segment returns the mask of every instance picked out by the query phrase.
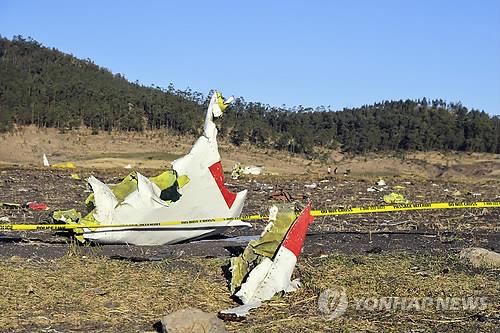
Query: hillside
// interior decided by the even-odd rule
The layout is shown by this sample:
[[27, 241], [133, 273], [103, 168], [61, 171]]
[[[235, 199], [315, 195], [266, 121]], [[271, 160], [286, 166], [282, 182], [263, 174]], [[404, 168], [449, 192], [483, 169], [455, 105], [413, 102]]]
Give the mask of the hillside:
[[[200, 124], [207, 101], [206, 95], [197, 92], [176, 90], [171, 84], [167, 89], [156, 87], [148, 87], [129, 82], [122, 74], [116, 74], [93, 63], [90, 59], [82, 60], [54, 49], [48, 48], [31, 39], [17, 36], [10, 40], [0, 37], [0, 131], [8, 131], [15, 125], [35, 125], [41, 128], [52, 127], [65, 131], [69, 129], [88, 127], [95, 134], [101, 131], [144, 131], [164, 128], [179, 134], [199, 134]], [[490, 117], [487, 113], [467, 108], [459, 103], [447, 103], [442, 100], [411, 100], [385, 101], [371, 105], [334, 112], [321, 106], [314, 109], [305, 107], [279, 108], [259, 103], [247, 102], [241, 96], [222, 120], [221, 136], [236, 145], [247, 143], [262, 148], [272, 148], [305, 155], [309, 157], [325, 158], [325, 149], [341, 148], [345, 152], [362, 153], [380, 151], [427, 151], [432, 150], [500, 153], [500, 117]]]

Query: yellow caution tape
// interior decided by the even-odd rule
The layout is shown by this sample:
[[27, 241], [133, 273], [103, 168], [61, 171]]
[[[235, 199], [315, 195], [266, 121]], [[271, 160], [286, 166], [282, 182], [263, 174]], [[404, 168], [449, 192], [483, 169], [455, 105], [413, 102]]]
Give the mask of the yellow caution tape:
[[[269, 216], [261, 215], [246, 215], [248, 216], [217, 218], [203, 219], [180, 221], [175, 221], [159, 222], [140, 224], [0, 224], [0, 230], [21, 231], [52, 230], [94, 229], [95, 228], [148, 228], [191, 224], [221, 222], [236, 220], [246, 221], [267, 219]], [[311, 215], [316, 217], [327, 216], [344, 215], [387, 212], [444, 209], [487, 208], [500, 208], [500, 201], [492, 201], [490, 202], [458, 202], [436, 203], [412, 204], [400, 204], [381, 206], [349, 207], [330, 210], [315, 210], [311, 211]]]
[[330, 210], [311, 211], [311, 216], [325, 216], [342, 215], [385, 212], [408, 211], [442, 209], [476, 208], [500, 208], [500, 201], [494, 201], [492, 202], [458, 202], [436, 203], [410, 204], [400, 204], [381, 206], [371, 206], [347, 208], [341, 208]]

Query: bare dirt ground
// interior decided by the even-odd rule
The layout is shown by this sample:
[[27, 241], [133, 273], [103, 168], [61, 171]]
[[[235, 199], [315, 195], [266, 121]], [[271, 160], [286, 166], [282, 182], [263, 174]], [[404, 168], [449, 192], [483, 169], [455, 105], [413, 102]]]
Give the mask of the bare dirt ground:
[[[463, 247], [478, 246], [500, 252], [500, 209], [463, 209], [373, 214], [318, 218], [311, 226], [295, 274], [304, 284], [298, 291], [271, 301], [255, 311], [244, 322], [227, 322], [226, 327], [230, 332], [407, 331], [497, 331], [500, 322], [499, 269], [475, 269], [459, 260], [458, 253]], [[248, 239], [233, 237], [259, 235], [265, 223], [256, 221], [252, 228], [232, 231], [205, 241], [153, 247], [79, 245], [65, 234], [54, 232], [0, 232], [0, 332], [140, 332], [153, 331], [152, 325], [167, 313], [187, 307], [197, 307], [210, 313], [236, 306], [228, 290], [225, 272], [229, 257], [239, 253]], [[271, 204], [270, 193], [282, 190], [294, 196], [302, 197], [301, 204], [311, 201], [314, 209], [383, 204], [383, 195], [398, 191], [413, 203], [441, 202], [500, 201], [499, 159], [496, 155], [466, 154], [408, 154], [402, 158], [379, 156], [349, 158], [336, 152], [332, 153], [330, 164], [339, 168], [337, 175], [326, 175], [324, 164], [257, 150], [248, 152], [248, 157], [230, 145], [221, 143], [221, 153], [226, 171], [236, 160], [248, 164], [263, 164], [270, 175], [248, 177], [237, 180], [226, 179], [227, 186], [234, 191], [249, 189], [248, 199], [243, 214], [265, 213]], [[0, 176], [0, 202], [24, 203], [28, 201], [45, 202], [49, 207], [49, 211], [35, 211], [25, 208], [0, 208], [0, 218], [6, 218], [12, 223], [49, 223], [51, 210], [75, 208], [83, 211], [83, 201], [88, 194], [85, 178], [93, 174], [107, 183], [116, 183], [130, 171], [122, 168], [129, 163], [147, 176], [155, 175], [175, 157], [187, 152], [192, 142], [186, 138], [164, 139], [139, 134], [134, 138], [118, 134], [93, 136], [62, 134], [25, 129], [29, 132], [2, 137]], [[481, 309], [460, 309], [429, 307], [425, 309], [399, 310], [355, 308], [356, 300], [362, 297], [440, 298], [439, 297], [485, 297], [488, 307]], [[349, 302], [347, 312], [331, 321], [318, 308], [318, 296], [326, 289], [345, 288]], [[77, 170], [57, 170], [40, 167], [43, 151], [55, 162], [74, 160]], [[375, 185], [379, 177], [387, 181], [385, 187]], [[83, 180], [74, 180], [69, 175], [77, 172]], [[371, 186], [381, 191], [368, 192]], [[316, 188], [304, 187], [315, 182]]]
[[[164, 130], [148, 131], [141, 133], [114, 132], [91, 135], [87, 128], [63, 133], [55, 129], [40, 129], [32, 126], [18, 128], [15, 132], [0, 134], [0, 164], [41, 166], [43, 153], [47, 155], [51, 163], [72, 161], [79, 167], [96, 169], [122, 168], [129, 164], [135, 169], [159, 169], [168, 167], [171, 161], [188, 152], [196, 137], [175, 135]], [[346, 173], [354, 177], [404, 176], [408, 177], [441, 178], [445, 180], [468, 181], [498, 179], [500, 175], [500, 155], [473, 153], [445, 153], [437, 152], [394, 154], [383, 153], [353, 156], [336, 151], [323, 151], [324, 158], [321, 162], [317, 160], [312, 161], [299, 156], [293, 156], [287, 153], [268, 149], [261, 149], [248, 145], [237, 147], [223, 140], [219, 140], [219, 148], [225, 170], [229, 172], [237, 161], [245, 165], [255, 165], [264, 166], [264, 173], [283, 176], [313, 174], [320, 177], [324, 175], [328, 166], [340, 176]]]

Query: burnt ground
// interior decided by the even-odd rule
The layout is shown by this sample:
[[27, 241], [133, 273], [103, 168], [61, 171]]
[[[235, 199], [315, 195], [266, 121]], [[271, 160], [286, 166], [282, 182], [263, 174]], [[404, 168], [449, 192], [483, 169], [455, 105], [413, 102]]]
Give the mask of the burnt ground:
[[[479, 246], [499, 251], [500, 241], [499, 227], [500, 209], [461, 209], [457, 210], [443, 210], [368, 214], [317, 218], [310, 228], [304, 250], [304, 255], [318, 255], [332, 253], [362, 254], [397, 250], [426, 251], [433, 249], [455, 252], [466, 246]], [[500, 197], [500, 181], [490, 181], [470, 183], [447, 182], [442, 180], [420, 180], [395, 177], [385, 178], [386, 186], [376, 186], [376, 179], [364, 179], [344, 177], [298, 177], [294, 179], [278, 177], [263, 176], [236, 180], [227, 179], [227, 186], [234, 191], [248, 189], [248, 199], [243, 214], [265, 214], [272, 203], [280, 203], [270, 197], [273, 192], [284, 191], [294, 197], [300, 206], [311, 200], [314, 209], [328, 209], [350, 206], [384, 205], [383, 196], [392, 192], [402, 193], [411, 203], [443, 202], [498, 201]], [[85, 180], [91, 174], [108, 183], [117, 183], [126, 175], [126, 171], [117, 169], [104, 171], [81, 170], [77, 172], [83, 180], [73, 180], [69, 174], [76, 171], [24, 168], [5, 168], [0, 171], [0, 202], [19, 203], [34, 201], [46, 203], [49, 207], [49, 211], [35, 211], [28, 208], [4, 208], [0, 210], [0, 217], [6, 217], [12, 223], [51, 223], [50, 214], [54, 210], [75, 208], [84, 212], [84, 200], [90, 192]], [[97, 253], [114, 258], [137, 260], [157, 260], [187, 256], [216, 257], [227, 257], [238, 252], [249, 239], [233, 237], [259, 235], [266, 222], [255, 221], [252, 228], [232, 230], [223, 235], [202, 241], [164, 246], [143, 247], [119, 245], [96, 245], [88, 244], [79, 248], [84, 253]], [[64, 256], [75, 243], [66, 233], [50, 231], [24, 232], [5, 232], [0, 232], [0, 256], [40, 257], [52, 259]], [[144, 175], [155, 175], [157, 171], [145, 170]], [[318, 185], [314, 188], [304, 186], [314, 184]], [[371, 187], [377, 191], [367, 191]]]

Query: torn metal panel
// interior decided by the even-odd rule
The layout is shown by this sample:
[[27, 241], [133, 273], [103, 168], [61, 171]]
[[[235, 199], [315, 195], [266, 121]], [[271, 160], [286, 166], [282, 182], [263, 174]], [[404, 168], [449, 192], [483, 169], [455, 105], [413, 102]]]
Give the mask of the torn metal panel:
[[245, 304], [268, 300], [278, 293], [294, 291], [298, 286], [298, 281], [290, 281], [297, 259], [302, 249], [309, 224], [313, 221], [314, 217], [310, 215], [310, 205], [308, 205], [296, 219], [293, 211], [285, 209], [278, 213], [275, 221], [271, 221], [268, 227], [259, 240], [250, 242], [243, 254], [236, 258], [231, 258], [231, 270], [232, 274], [231, 291]]
[[296, 217], [292, 205], [284, 206], [279, 209], [274, 205], [270, 210], [270, 215], [269, 222], [261, 236], [258, 240], [250, 241], [248, 245], [240, 256], [231, 258], [231, 281], [230, 286], [232, 294], [239, 289], [244, 280], [252, 268], [261, 262], [266, 257], [271, 259], [282, 242], [286, 234]]
[[88, 178], [94, 192], [85, 201], [91, 213], [78, 221], [82, 226], [83, 237], [94, 242], [110, 244], [123, 243], [137, 245], [158, 245], [169, 244], [202, 237], [223, 232], [226, 228], [250, 226], [250, 224], [236, 219], [227, 221], [177, 225], [148, 228], [101, 228], [93, 230], [84, 227], [84, 223], [119, 224], [142, 224], [169, 221], [206, 219], [224, 217], [238, 217], [241, 213], [246, 198], [247, 190], [234, 194], [224, 186], [224, 177], [217, 145], [217, 129], [213, 119], [222, 115], [228, 104], [217, 91], [212, 97], [206, 115], [203, 135], [196, 142], [189, 153], [173, 162], [171, 170], [149, 179], [136, 172], [131, 173], [119, 184], [109, 187], [93, 177]]

